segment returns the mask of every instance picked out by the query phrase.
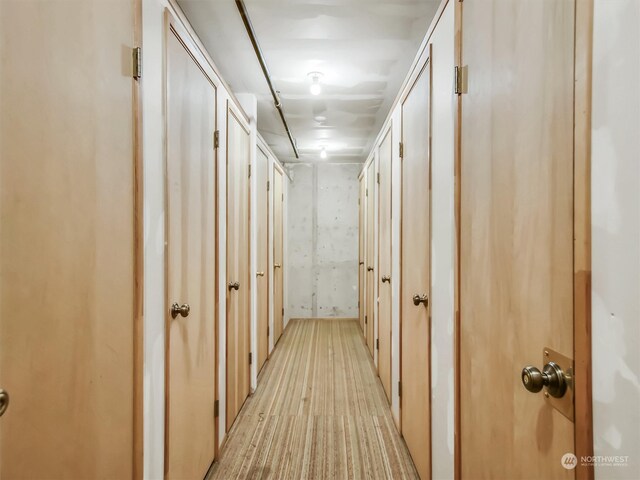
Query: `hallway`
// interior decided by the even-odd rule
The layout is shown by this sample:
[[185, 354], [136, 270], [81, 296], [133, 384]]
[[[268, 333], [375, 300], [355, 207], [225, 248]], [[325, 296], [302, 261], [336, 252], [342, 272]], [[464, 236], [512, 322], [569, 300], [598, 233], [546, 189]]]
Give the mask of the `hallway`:
[[214, 465], [209, 479], [272, 478], [283, 479], [320, 478], [418, 478], [405, 445], [394, 425], [384, 392], [375, 372], [356, 320], [326, 319], [292, 320], [261, 374], [256, 392], [248, 398], [231, 430], [218, 462]]

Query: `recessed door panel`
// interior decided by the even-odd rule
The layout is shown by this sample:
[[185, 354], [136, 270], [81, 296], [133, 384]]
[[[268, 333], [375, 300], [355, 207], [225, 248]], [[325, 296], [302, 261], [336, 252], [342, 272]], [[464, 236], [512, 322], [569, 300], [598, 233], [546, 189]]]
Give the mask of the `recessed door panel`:
[[269, 246], [268, 237], [269, 193], [267, 189], [269, 160], [268, 156], [258, 147], [256, 163], [256, 229], [256, 247], [257, 271], [255, 272], [257, 289], [256, 293], [257, 301], [257, 370], [260, 371], [268, 356], [268, 350], [269, 340], [268, 336], [269, 318], [268, 311], [269, 307], [268, 296], [269, 285], [268, 252]]
[[87, 1], [79, 2], [49, 1], [40, 2], [2, 1], [0, 7], [0, 387], [10, 399], [0, 419], [0, 479], [55, 479], [134, 478], [134, 432], [138, 427], [135, 395], [137, 378], [136, 351], [137, 280], [136, 231], [136, 115], [138, 82], [132, 78], [130, 68], [123, 72], [123, 59], [130, 61], [135, 41], [134, 24], [138, 1]]
[[430, 418], [430, 277], [430, 119], [431, 64], [430, 57], [402, 104], [402, 136], [403, 154], [402, 158], [401, 283], [401, 430], [420, 476], [424, 479], [431, 478]]
[[170, 25], [167, 37], [167, 213], [167, 307], [168, 357], [166, 421], [166, 478], [200, 478], [205, 475], [215, 456], [215, 423], [213, 413], [215, 399], [216, 359], [216, 314], [215, 310], [216, 272], [216, 202], [215, 187], [216, 157], [213, 140], [216, 123], [216, 88], [189, 53], [178, 33]]
[[[526, 365], [544, 369], [543, 350], [547, 347], [572, 358], [573, 354], [573, 118], [575, 1], [568, 0], [549, 1], [465, 0], [463, 8], [463, 62], [474, 75], [467, 94], [462, 95], [461, 160], [460, 330], [460, 381], [461, 475], [468, 479], [574, 478], [575, 470], [563, 468], [562, 455], [574, 452], [574, 424], [545, 399], [544, 390], [534, 394], [524, 389], [520, 373]], [[497, 367], [500, 375], [486, 375]]]
[[274, 216], [273, 229], [274, 227], [274, 250], [273, 254], [274, 262], [273, 268], [274, 286], [274, 346], [280, 338], [283, 331], [284, 318], [283, 287], [283, 210], [284, 205], [283, 186], [283, 175], [281, 171], [274, 167], [274, 189], [273, 194]]
[[375, 160], [372, 160], [367, 169], [366, 184], [366, 257], [365, 261], [366, 267], [366, 341], [372, 357], [374, 356], [375, 340], [375, 332], [374, 328], [375, 320], [375, 286], [376, 282], [375, 241], [376, 219], [375, 215], [376, 175]]
[[392, 138], [391, 128], [389, 128], [378, 149], [379, 173], [378, 197], [379, 203], [378, 222], [379, 226], [378, 237], [378, 270], [377, 274], [378, 290], [378, 372], [388, 400], [391, 401], [391, 305], [392, 299], [391, 280], [391, 214]]
[[250, 349], [249, 260], [250, 256], [249, 243], [249, 183], [250, 135], [248, 127], [232, 107], [228, 105], [227, 112], [227, 284], [226, 361], [226, 424], [227, 430], [231, 427], [249, 393], [250, 387], [250, 368], [249, 359]]

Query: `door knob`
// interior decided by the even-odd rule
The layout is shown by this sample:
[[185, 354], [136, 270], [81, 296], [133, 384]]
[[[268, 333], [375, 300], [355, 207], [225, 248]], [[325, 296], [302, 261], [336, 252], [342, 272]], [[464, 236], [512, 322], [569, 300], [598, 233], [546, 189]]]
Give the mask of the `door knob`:
[[367, 271], [372, 271], [375, 269], [372, 267], [367, 267]]
[[422, 295], [416, 294], [413, 297], [413, 302], [415, 306], [419, 306], [420, 304], [424, 304], [425, 307], [428, 307], [428, 296], [425, 294]]
[[173, 303], [171, 307], [171, 315], [174, 320], [179, 314], [183, 317], [187, 317], [189, 314], [190, 310], [190, 306], [187, 304], [180, 305], [177, 303]]
[[364, 263], [365, 262], [361, 261], [360, 260], [359, 265], [364, 265]]
[[556, 398], [563, 397], [567, 389], [567, 383], [564, 372], [559, 365], [553, 362], [549, 362], [544, 367], [542, 372], [534, 366], [526, 366], [522, 371], [522, 382], [524, 386], [529, 392], [536, 393], [541, 391], [543, 387], [547, 387], [547, 392], [552, 396]]
[[260, 271], [261, 272], [257, 272], [256, 275], [257, 276], [262, 277], [266, 274], [264, 272]]
[[274, 264], [274, 268], [281, 268], [281, 264]]
[[389, 276], [382, 276], [381, 280], [384, 284], [384, 282], [390, 283], [391, 277]]
[[230, 282], [228, 285], [228, 289], [231, 290], [239, 290], [240, 286], [239, 282], [235, 281], [237, 282]]
[[0, 417], [4, 414], [8, 407], [9, 403], [9, 393], [2, 389], [0, 389]]

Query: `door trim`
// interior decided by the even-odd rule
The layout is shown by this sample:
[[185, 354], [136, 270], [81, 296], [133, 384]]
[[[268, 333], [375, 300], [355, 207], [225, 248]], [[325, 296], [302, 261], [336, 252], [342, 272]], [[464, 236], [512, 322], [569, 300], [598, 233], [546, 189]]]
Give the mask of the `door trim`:
[[[214, 122], [218, 130], [218, 94], [220, 86], [214, 69], [202, 55], [194, 39], [181, 22], [169, 9], [165, 7], [164, 16], [163, 43], [162, 103], [164, 139], [162, 144], [164, 164], [164, 237], [165, 241], [164, 250], [164, 286], [165, 290], [164, 299], [165, 308], [164, 327], [165, 335], [164, 358], [164, 390], [165, 394], [164, 403], [164, 473], [165, 479], [168, 471], [169, 408], [170, 340], [170, 330], [171, 320], [168, 307], [171, 302], [168, 285], [169, 281], [168, 243], [169, 233], [169, 183], [167, 167], [168, 154], [168, 117], [167, 113], [168, 97], [168, 71], [166, 57], [169, 35], [174, 34], [199, 68], [215, 89], [216, 102]], [[215, 229], [215, 275], [213, 296], [217, 298], [219, 282], [219, 238], [218, 171], [219, 149], [215, 148], [214, 153], [214, 189], [215, 209], [214, 213]], [[218, 345], [219, 331], [219, 312], [217, 306], [214, 310], [214, 343], [215, 347], [214, 366], [215, 383], [214, 388], [215, 401], [219, 401], [218, 383], [219, 351]], [[219, 416], [214, 419], [214, 457], [212, 461], [218, 458], [219, 453], [218, 440]]]
[[[576, 456], [592, 456], [594, 451], [593, 442], [591, 318], [591, 102], [592, 82], [593, 0], [575, 0], [574, 55], [574, 170], [573, 184], [574, 188], [573, 222], [574, 244], [574, 341], [575, 399], [574, 446]], [[461, 145], [462, 95], [458, 95], [454, 139], [454, 175], [455, 179], [454, 206], [456, 235], [454, 281], [454, 300], [455, 310], [454, 333], [455, 344], [454, 405], [454, 479], [461, 480], [461, 458], [460, 335], [461, 330], [460, 313], [460, 245], [461, 219], [461, 185], [464, 180], [461, 175]], [[463, 2], [456, 2], [455, 19], [455, 58], [458, 66], [463, 66], [462, 45], [462, 24]], [[579, 461], [576, 471], [576, 480], [594, 480], [594, 466], [582, 466]]]

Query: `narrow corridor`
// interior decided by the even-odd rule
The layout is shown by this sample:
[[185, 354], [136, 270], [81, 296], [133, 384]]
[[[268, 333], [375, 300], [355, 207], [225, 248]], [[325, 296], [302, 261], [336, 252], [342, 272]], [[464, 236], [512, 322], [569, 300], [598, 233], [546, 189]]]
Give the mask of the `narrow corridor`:
[[209, 479], [262, 478], [292, 479], [309, 478], [317, 479], [328, 478], [418, 478], [405, 445], [393, 423], [386, 397], [375, 371], [356, 320], [320, 319], [291, 321], [272, 356], [263, 369], [256, 392], [248, 398], [229, 434], [219, 460], [214, 465]]

